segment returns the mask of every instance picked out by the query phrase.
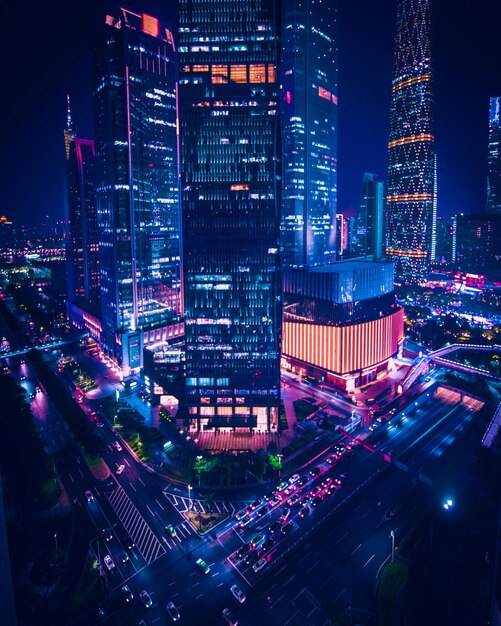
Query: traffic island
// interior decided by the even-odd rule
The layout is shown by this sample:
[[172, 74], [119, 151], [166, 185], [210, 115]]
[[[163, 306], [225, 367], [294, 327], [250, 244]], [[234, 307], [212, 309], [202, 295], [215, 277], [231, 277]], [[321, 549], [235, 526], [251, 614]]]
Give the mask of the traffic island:
[[107, 465], [104, 461], [102, 457], [98, 456], [91, 456], [84, 452], [86, 451], [81, 450], [82, 454], [89, 469], [97, 480], [104, 480], [108, 478], [111, 474], [111, 473]]
[[377, 603], [377, 626], [389, 626], [393, 624], [402, 623], [401, 618], [403, 612], [404, 596], [409, 574], [408, 567], [403, 561], [396, 559], [389, 562], [383, 570], [378, 590]]
[[184, 511], [183, 515], [195, 530], [200, 534], [204, 534], [218, 525], [227, 519], [230, 515], [216, 512], [208, 513], [194, 510]]

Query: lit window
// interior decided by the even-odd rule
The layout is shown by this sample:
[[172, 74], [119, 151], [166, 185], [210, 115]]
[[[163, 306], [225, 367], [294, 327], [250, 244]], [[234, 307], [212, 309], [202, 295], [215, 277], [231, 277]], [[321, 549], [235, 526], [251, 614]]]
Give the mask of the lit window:
[[239, 83], [247, 83], [247, 65], [230, 65], [230, 78], [232, 82]]
[[249, 83], [266, 83], [266, 66], [263, 64], [251, 64], [249, 67]]

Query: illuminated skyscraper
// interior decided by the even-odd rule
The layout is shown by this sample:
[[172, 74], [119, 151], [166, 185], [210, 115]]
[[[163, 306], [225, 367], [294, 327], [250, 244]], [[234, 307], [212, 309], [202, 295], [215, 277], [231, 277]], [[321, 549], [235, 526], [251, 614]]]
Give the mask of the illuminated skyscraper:
[[501, 97], [492, 97], [490, 100], [489, 123], [488, 165], [487, 192], [487, 212], [492, 213], [501, 214], [501, 114]]
[[355, 241], [352, 252], [365, 256], [372, 256], [374, 260], [379, 260], [383, 257], [384, 229], [384, 183], [376, 180], [376, 175], [369, 173], [364, 173], [360, 203], [355, 228]]
[[395, 261], [395, 280], [417, 282], [426, 277], [430, 263], [434, 258], [434, 216], [436, 212], [435, 192], [435, 156], [433, 122], [432, 68], [430, 44], [430, 0], [400, 0], [397, 13], [397, 30], [391, 95], [386, 220], [387, 243], [386, 248], [387, 259]]
[[[75, 306], [87, 310], [97, 311], [99, 300], [99, 288], [98, 237], [95, 192], [95, 162], [94, 141], [73, 136], [69, 145], [68, 174], [68, 208], [69, 228], [66, 247], [67, 274], [68, 284], [67, 298], [69, 307]], [[70, 312], [70, 320], [74, 316]]]
[[281, 78], [281, 113], [283, 133], [283, 162], [284, 172], [282, 226], [283, 267], [303, 267], [329, 263], [335, 260], [335, 222], [337, 195], [337, 128], [338, 70], [336, 31], [337, 13], [336, 3], [319, 0], [285, 0], [282, 39]]
[[75, 137], [75, 133], [73, 132], [71, 112], [70, 105], [70, 98], [67, 94], [67, 122], [66, 127], [64, 131], [65, 151], [65, 156], [68, 161], [70, 157], [70, 149], [71, 143]]
[[279, 107], [279, 86], [277, 70], [279, 16], [275, 12], [279, 4], [270, 0], [179, 0], [180, 116], [184, 295], [186, 332], [186, 379], [189, 414], [194, 426], [201, 429], [251, 427], [264, 431], [278, 429], [280, 340], [281, 336], [281, 291], [279, 246], [281, 181]]
[[122, 8], [117, 17], [108, 16], [96, 46], [94, 96], [96, 136], [96, 164], [98, 169], [97, 198], [99, 234], [102, 341], [103, 348], [122, 366], [125, 374], [142, 366], [142, 348], [152, 340], [161, 338], [169, 325], [179, 321], [181, 313], [178, 178], [178, 149], [176, 127], [176, 82], [177, 68], [174, 41], [171, 31], [153, 16], [137, 14]]

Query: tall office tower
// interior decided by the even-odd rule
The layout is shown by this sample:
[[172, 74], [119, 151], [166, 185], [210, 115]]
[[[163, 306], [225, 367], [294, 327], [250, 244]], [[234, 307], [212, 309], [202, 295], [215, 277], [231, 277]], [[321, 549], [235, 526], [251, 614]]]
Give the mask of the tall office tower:
[[501, 110], [501, 97], [490, 97], [489, 124], [488, 163], [487, 192], [487, 212], [501, 214]]
[[177, 68], [175, 46], [171, 31], [157, 19], [147, 14], [137, 14], [122, 8], [117, 17], [108, 16], [96, 44], [94, 96], [96, 136], [96, 159], [99, 175], [97, 190], [100, 262], [102, 342], [104, 350], [121, 365], [125, 375], [142, 366], [142, 347], [154, 338], [161, 338], [170, 324], [177, 322], [182, 312], [180, 281], [180, 235], [178, 185], [178, 146], [176, 128], [176, 80]]
[[395, 276], [397, 281], [418, 282], [426, 277], [430, 263], [434, 256], [433, 246], [434, 236], [434, 215], [436, 210], [435, 159], [433, 119], [432, 70], [430, 43], [430, 0], [400, 0], [397, 13], [397, 30], [391, 95], [386, 218], [386, 257], [395, 262]]
[[451, 263], [453, 259], [453, 219], [441, 216], [437, 216], [436, 225], [437, 240], [436, 249], [436, 257], [435, 261], [438, 263]]
[[337, 198], [337, 123], [338, 79], [337, 40], [336, 34], [337, 14], [336, 3], [319, 0], [284, 0], [284, 6], [281, 69], [281, 113], [283, 137], [282, 261], [283, 267], [303, 267], [329, 263], [335, 261], [335, 221]]
[[67, 94], [67, 122], [66, 127], [64, 131], [65, 153], [66, 159], [69, 160], [70, 156], [70, 148], [71, 144], [75, 137], [75, 134], [73, 130], [70, 103], [70, 98]]
[[99, 301], [99, 278], [97, 217], [95, 195], [95, 174], [94, 170], [95, 162], [94, 141], [72, 137], [68, 162], [68, 185], [69, 229], [66, 241], [66, 255], [68, 288], [67, 293], [68, 307], [74, 306], [89, 310], [96, 309]]
[[281, 336], [281, 289], [279, 248], [281, 180], [280, 130], [278, 111], [279, 87], [277, 69], [279, 17], [276, 13], [278, 3], [268, 0], [179, 0], [180, 115], [184, 298], [186, 331], [186, 372], [187, 400], [193, 429], [253, 427], [260, 431], [278, 430], [280, 340]]
[[364, 173], [360, 202], [355, 228], [353, 252], [365, 256], [370, 256], [375, 260], [383, 259], [384, 251], [383, 245], [384, 241], [384, 183], [376, 180], [375, 174], [369, 173]]
[[466, 272], [475, 273], [501, 269], [501, 214], [460, 214], [455, 216], [456, 227], [455, 232], [455, 263], [458, 268]]
[[349, 226], [350, 222], [349, 219], [345, 219], [344, 214], [336, 214], [335, 219], [335, 240], [336, 244], [335, 251], [338, 256], [342, 256], [347, 251], [349, 243]]

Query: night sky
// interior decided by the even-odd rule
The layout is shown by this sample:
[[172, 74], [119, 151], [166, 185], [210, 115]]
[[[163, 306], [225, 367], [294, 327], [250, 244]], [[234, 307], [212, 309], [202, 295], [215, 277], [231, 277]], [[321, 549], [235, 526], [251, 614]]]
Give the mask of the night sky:
[[[62, 11], [51, 3], [32, 3], [21, 10], [11, 2], [4, 3], [2, 39], [4, 65], [2, 97], [0, 101], [2, 125], [0, 212], [18, 223], [38, 224], [44, 214], [60, 220], [64, 217], [65, 171], [63, 132], [66, 116], [66, 92], [71, 96], [74, 129], [80, 137], [93, 138], [92, 103], [92, 48], [95, 32], [112, 6], [119, 6], [104, 0], [85, 0], [78, 4], [70, 0]], [[488, 96], [501, 95], [501, 2], [497, 0], [478, 0], [474, 5], [448, 0], [434, 0], [433, 51], [435, 67], [435, 130], [438, 167], [438, 213], [447, 216], [459, 212], [481, 212], [485, 205], [488, 115]], [[386, 177], [390, 92], [396, 5], [393, 0], [339, 0], [339, 72], [338, 211], [352, 211], [357, 208], [363, 172], [375, 172], [383, 181]], [[176, 3], [172, 0], [122, 3], [133, 10], [149, 12], [166, 22], [174, 23]], [[470, 7], [470, 11], [464, 11], [462, 4]]]

